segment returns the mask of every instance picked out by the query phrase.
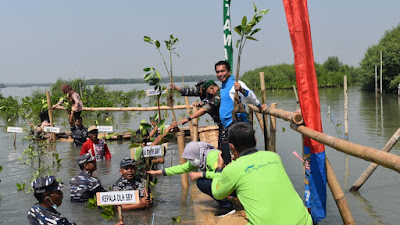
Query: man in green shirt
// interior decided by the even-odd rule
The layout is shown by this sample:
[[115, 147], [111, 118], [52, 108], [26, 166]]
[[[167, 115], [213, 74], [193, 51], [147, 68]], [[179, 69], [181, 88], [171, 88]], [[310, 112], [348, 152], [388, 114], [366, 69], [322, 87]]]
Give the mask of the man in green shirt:
[[223, 158], [219, 155], [217, 168], [212, 183], [212, 193], [215, 199], [224, 199], [235, 190], [240, 201], [244, 208], [250, 224], [258, 225], [265, 224], [284, 224], [311, 225], [312, 221], [311, 217], [304, 205], [302, 200], [295, 190], [285, 170], [280, 158], [276, 153], [267, 151], [259, 151], [255, 148], [256, 141], [252, 127], [248, 123], [240, 122], [235, 124], [229, 129], [228, 138], [231, 151], [236, 160], [224, 168]]

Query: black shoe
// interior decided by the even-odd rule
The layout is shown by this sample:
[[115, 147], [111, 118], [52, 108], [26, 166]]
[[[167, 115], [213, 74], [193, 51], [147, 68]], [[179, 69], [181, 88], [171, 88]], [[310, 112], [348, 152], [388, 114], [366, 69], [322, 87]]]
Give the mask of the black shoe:
[[233, 214], [237, 211], [233, 208], [222, 208], [215, 214], [213, 215], [216, 217], [222, 217]]

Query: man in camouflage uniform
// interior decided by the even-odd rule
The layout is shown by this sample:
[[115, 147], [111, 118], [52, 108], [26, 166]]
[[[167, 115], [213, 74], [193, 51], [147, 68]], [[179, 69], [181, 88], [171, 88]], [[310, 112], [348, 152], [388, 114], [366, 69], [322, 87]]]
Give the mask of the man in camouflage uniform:
[[100, 181], [96, 178], [91, 175], [97, 168], [95, 159], [89, 152], [80, 156], [77, 161], [81, 169], [82, 170], [80, 174], [71, 179], [70, 184], [71, 201], [76, 202], [84, 202], [88, 201], [88, 199], [93, 197], [97, 192], [103, 192], [106, 190], [102, 186]]
[[126, 158], [121, 161], [120, 166], [120, 172], [121, 176], [111, 187], [111, 191], [123, 191], [138, 190], [140, 199], [139, 203], [129, 204], [122, 204], [122, 210], [131, 210], [136, 209], [147, 208], [152, 206], [152, 199], [149, 192], [148, 194], [145, 190], [142, 180], [139, 176], [136, 176], [137, 167], [136, 166], [137, 162], [130, 158]]
[[83, 126], [81, 117], [77, 117], [76, 119], [75, 117], [75, 124], [71, 121], [70, 120], [71, 131], [71, 135], [74, 140], [74, 146], [82, 146], [87, 140], [88, 136], [88, 132], [87, 128]]
[[64, 184], [57, 182], [55, 176], [46, 176], [44, 177], [38, 178], [31, 184], [34, 191], [34, 196], [39, 202], [32, 207], [29, 211], [27, 216], [28, 220], [31, 225], [75, 225], [75, 223], [71, 223], [56, 210], [57, 207], [61, 205], [63, 196], [61, 189]]

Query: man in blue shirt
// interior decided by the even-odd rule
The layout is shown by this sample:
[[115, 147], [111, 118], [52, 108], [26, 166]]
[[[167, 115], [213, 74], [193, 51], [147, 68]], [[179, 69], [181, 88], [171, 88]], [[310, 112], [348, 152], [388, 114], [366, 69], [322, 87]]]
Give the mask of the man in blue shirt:
[[[222, 82], [220, 93], [221, 101], [219, 111], [220, 119], [225, 129], [225, 133], [227, 133], [229, 128], [233, 123], [238, 122], [249, 122], [248, 116], [247, 112], [239, 113], [237, 115], [238, 121], [234, 121], [232, 116], [232, 112], [234, 108], [234, 99], [235, 91], [237, 90], [241, 104], [249, 103], [254, 105], [258, 107], [262, 111], [267, 105], [261, 105], [254, 92], [247, 87], [246, 84], [241, 81], [236, 82], [235, 77], [231, 73], [231, 68], [229, 62], [223, 61], [218, 61], [215, 65], [216, 76], [218, 80]], [[226, 164], [230, 161], [230, 156], [228, 139], [226, 134], [221, 147], [223, 157]]]

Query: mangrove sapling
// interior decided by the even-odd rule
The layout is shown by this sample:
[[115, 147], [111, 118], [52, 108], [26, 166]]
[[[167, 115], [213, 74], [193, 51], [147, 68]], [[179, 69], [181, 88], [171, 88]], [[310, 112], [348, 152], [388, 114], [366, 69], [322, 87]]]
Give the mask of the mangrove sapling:
[[[265, 9], [258, 11], [256, 6], [253, 1], [254, 10], [254, 14], [252, 20], [248, 22], [246, 16], [243, 17], [240, 25], [236, 26], [234, 29], [240, 36], [239, 40], [237, 41], [236, 46], [239, 49], [237, 58], [236, 73], [236, 82], [238, 82], [239, 78], [240, 69], [241, 55], [244, 48], [247, 40], [259, 41], [252, 36], [261, 30], [261, 28], [252, 29], [262, 20], [264, 14], [265, 15], [270, 11]], [[241, 113], [245, 112], [244, 105], [240, 103], [240, 101], [237, 90], [235, 91], [234, 102], [234, 108], [232, 112], [233, 121], [237, 121], [237, 113]]]
[[144, 72], [146, 72], [148, 73], [144, 75], [144, 81], [148, 83], [150, 86], [154, 86], [154, 90], [158, 92], [157, 97], [158, 114], [159, 122], [161, 121], [160, 101], [160, 99], [162, 92], [164, 88], [160, 83], [161, 81], [161, 76], [159, 72], [159, 71], [152, 67], [148, 67], [143, 69]]
[[[155, 46], [161, 57], [163, 61], [166, 70], [169, 76], [170, 82], [172, 85], [173, 81], [173, 67], [172, 58], [173, 52], [176, 56], [180, 57], [178, 53], [175, 52], [177, 42], [179, 42], [179, 39], [175, 37], [171, 34], [169, 38], [169, 40], [165, 40], [166, 47], [169, 52], [169, 61], [170, 67], [168, 68], [166, 61], [162, 53], [161, 54], [160, 46], [161, 46], [159, 41], [151, 39], [149, 36], [144, 36], [144, 41], [151, 44]], [[167, 106], [171, 107], [172, 113], [173, 113], [174, 121], [176, 121], [176, 117], [173, 109], [172, 108], [174, 104], [172, 91], [171, 93], [170, 91], [168, 97], [167, 102]]]
[[95, 195], [93, 198], [89, 198], [87, 203], [86, 204], [86, 208], [90, 209], [93, 208], [100, 208], [100, 215], [104, 218], [108, 220], [114, 218], [115, 218], [115, 214], [114, 207], [111, 205], [107, 205], [97, 206], [97, 199]]

